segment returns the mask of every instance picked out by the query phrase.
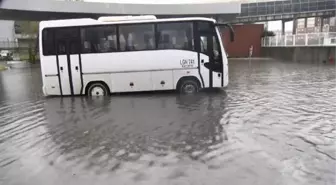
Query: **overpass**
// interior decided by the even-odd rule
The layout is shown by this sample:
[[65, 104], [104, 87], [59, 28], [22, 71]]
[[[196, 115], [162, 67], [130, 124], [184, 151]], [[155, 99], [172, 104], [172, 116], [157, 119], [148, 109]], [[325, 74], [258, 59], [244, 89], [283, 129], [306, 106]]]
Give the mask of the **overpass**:
[[27, 1], [17, 0], [2, 0], [0, 7], [0, 19], [7, 20], [33, 20], [37, 21], [51, 19], [77, 18], [81, 18], [85, 17], [90, 18], [96, 18], [101, 16], [114, 15], [155, 15], [159, 17], [165, 17], [198, 16], [215, 17], [223, 21], [228, 21], [233, 20], [236, 16], [240, 14], [240, 2], [225, 2], [203, 3], [158, 4], [114, 3], [99, 3], [76, 1], [39, 0], [31, 0]]
[[97, 3], [77, 1], [47, 0], [32, 0], [28, 1], [16, 0], [0, 0], [0, 19], [19, 20], [28, 20], [57, 19], [70, 18], [89, 17], [96, 18], [100, 16], [113, 15], [141, 15], [148, 14], [155, 15], [159, 17], [197, 16], [215, 17], [220, 21], [236, 23], [244, 23], [268, 21], [281, 20], [293, 20], [298, 18], [317, 17], [328, 17], [335, 16], [336, 8], [336, 0], [285, 0], [250, 3], [228, 2], [218, 2], [202, 3], [198, 2], [192, 3], [166, 4], [116, 3]]

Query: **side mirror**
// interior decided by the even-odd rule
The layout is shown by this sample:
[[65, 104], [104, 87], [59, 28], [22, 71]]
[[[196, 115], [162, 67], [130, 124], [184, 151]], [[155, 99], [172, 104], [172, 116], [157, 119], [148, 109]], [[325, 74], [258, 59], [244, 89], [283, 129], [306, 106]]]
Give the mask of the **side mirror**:
[[234, 42], [235, 38], [235, 34], [233, 29], [231, 25], [227, 25], [227, 27], [229, 27], [230, 34], [230, 38], [231, 42]]

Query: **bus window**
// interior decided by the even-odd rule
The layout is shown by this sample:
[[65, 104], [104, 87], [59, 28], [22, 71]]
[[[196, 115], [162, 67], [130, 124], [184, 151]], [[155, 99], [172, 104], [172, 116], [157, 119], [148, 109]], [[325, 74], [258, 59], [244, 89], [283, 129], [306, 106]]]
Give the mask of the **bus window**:
[[[71, 54], [75, 54], [79, 53], [79, 43], [77, 46], [76, 42], [77, 44], [79, 40], [79, 32], [78, 28], [58, 28], [55, 30], [55, 34], [57, 49], [57, 54], [60, 55]], [[69, 50], [67, 49], [68, 47], [69, 49]]]
[[189, 22], [186, 22], [182, 23], [159, 23], [157, 26], [157, 32], [159, 40], [158, 41], [158, 49], [173, 49], [194, 50], [193, 35], [193, 24]]
[[207, 47], [208, 49], [207, 42], [207, 38], [208, 37], [204, 36], [199, 37], [202, 38], [200, 40], [201, 52], [203, 53], [207, 53]]
[[94, 27], [81, 28], [82, 48], [82, 52], [85, 53], [98, 53], [113, 52], [117, 51], [116, 27], [114, 26], [98, 26]]
[[222, 57], [220, 55], [219, 44], [217, 40], [217, 37], [215, 36], [212, 37], [213, 41], [213, 53], [215, 61], [216, 61]]
[[43, 55], [47, 56], [50, 55], [55, 55], [55, 50], [54, 33], [54, 29], [44, 29], [42, 33], [42, 38], [43, 38], [42, 42], [43, 50], [42, 48], [43, 52]]
[[[212, 48], [214, 57], [215, 60], [220, 59], [220, 55], [219, 46], [217, 41], [216, 36], [212, 36], [212, 40], [213, 46]], [[210, 52], [207, 50], [212, 47], [208, 47], [207, 40], [207, 36], [200, 36], [200, 45], [201, 53], [206, 53]]]
[[220, 59], [221, 58], [220, 53], [220, 48], [217, 34], [215, 30], [215, 27], [210, 24], [212, 23], [204, 22], [199, 22], [198, 25], [198, 30], [200, 37], [200, 52], [208, 55], [214, 59], [216, 61]]
[[146, 50], [150, 50], [155, 49], [155, 45], [154, 26], [153, 24], [141, 24], [137, 25], [120, 25], [119, 28], [120, 49], [120, 51], [133, 51]]

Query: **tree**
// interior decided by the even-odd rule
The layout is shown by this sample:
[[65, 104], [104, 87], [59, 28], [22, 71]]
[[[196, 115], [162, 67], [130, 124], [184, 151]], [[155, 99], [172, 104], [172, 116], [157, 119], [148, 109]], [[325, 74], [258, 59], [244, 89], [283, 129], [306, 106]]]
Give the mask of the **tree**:
[[265, 29], [262, 34], [261, 36], [262, 38], [267, 37], [271, 37], [275, 36], [275, 33], [272, 31], [270, 31]]
[[[20, 29], [15, 32], [20, 33], [21, 33], [22, 39], [27, 42], [28, 54], [28, 58], [29, 62], [34, 62], [36, 61], [37, 51], [38, 44], [37, 39], [39, 27], [38, 26], [39, 23], [34, 21], [18, 21], [14, 24], [16, 24], [16, 29]], [[20, 48], [20, 43], [19, 46]]]

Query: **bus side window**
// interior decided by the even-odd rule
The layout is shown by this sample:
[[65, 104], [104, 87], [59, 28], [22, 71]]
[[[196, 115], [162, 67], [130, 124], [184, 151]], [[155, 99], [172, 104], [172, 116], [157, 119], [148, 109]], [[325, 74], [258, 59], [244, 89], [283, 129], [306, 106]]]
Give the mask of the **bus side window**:
[[62, 54], [66, 54], [66, 42], [64, 41], [58, 41], [57, 48], [57, 54], [62, 55]]
[[154, 37], [153, 39], [152, 36], [149, 34], [145, 34], [144, 36], [144, 40], [146, 47], [145, 45], [146, 49], [155, 49]]
[[193, 34], [193, 24], [190, 22], [185, 22], [181, 23], [158, 23], [157, 26], [157, 33], [159, 37], [158, 44], [158, 49], [178, 49], [189, 50], [194, 51], [195, 48], [193, 42], [194, 37]]
[[208, 46], [207, 45], [207, 37], [205, 36], [201, 36], [200, 39], [201, 37], [200, 41], [201, 51], [202, 53], [206, 53], [207, 51]]
[[126, 49], [126, 40], [124, 36], [125, 35], [120, 35], [119, 38], [120, 51], [125, 51]]
[[119, 28], [119, 37], [120, 51], [137, 51], [153, 49], [155, 48], [150, 46], [153, 45], [154, 47], [155, 39], [154, 28], [154, 24], [135, 24], [133, 25], [120, 25]]
[[116, 35], [116, 27], [114, 26], [96, 26], [94, 27], [90, 27], [82, 28], [81, 31], [82, 45], [82, 49], [83, 53], [96, 53], [113, 52], [117, 51], [117, 41], [115, 36], [113, 40], [113, 35]]

